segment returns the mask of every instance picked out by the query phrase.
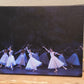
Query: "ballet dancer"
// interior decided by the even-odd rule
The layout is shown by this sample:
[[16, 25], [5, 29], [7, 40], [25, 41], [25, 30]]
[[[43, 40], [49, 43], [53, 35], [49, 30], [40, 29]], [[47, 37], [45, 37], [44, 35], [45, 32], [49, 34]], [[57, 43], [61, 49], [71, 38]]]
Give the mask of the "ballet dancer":
[[42, 62], [39, 61], [32, 56], [33, 53], [30, 48], [29, 50], [27, 46], [26, 49], [29, 54], [29, 59], [25, 69], [28, 70], [33, 70], [33, 71], [37, 70], [37, 67], [43, 64], [42, 63]]
[[65, 69], [66, 71], [67, 69], [68, 68], [64, 67], [64, 63], [58, 59], [55, 55], [55, 54], [59, 55], [59, 53], [55, 52], [50, 48], [50, 50], [49, 50], [44, 46], [41, 47], [43, 48], [49, 53], [50, 53], [51, 58], [50, 59], [48, 66], [48, 69], [55, 69], [54, 73], [55, 72], [59, 71], [56, 69], [62, 67]]
[[[27, 62], [27, 57], [26, 56], [25, 49], [22, 49], [18, 51], [19, 54], [20, 52], [20, 54], [16, 60], [16, 64], [19, 65], [17, 66], [21, 68], [22, 65], [25, 66]], [[17, 53], [16, 52], [16, 54], [17, 54]]]
[[6, 64], [6, 67], [11, 68], [11, 70], [13, 70], [13, 66], [17, 65], [16, 64], [15, 59], [13, 55], [13, 49], [12, 51], [11, 47], [8, 48], [9, 52], [9, 56]]
[[0, 60], [0, 68], [1, 68], [3, 64], [5, 66], [7, 62], [8, 58], [8, 53], [7, 55], [8, 50], [6, 49], [5, 49], [0, 52], [0, 53], [4, 53], [3, 54]]
[[72, 54], [67, 60], [67, 61], [71, 66], [73, 69], [73, 65], [78, 66], [80, 66], [80, 64], [78, 56], [76, 52], [76, 49]]

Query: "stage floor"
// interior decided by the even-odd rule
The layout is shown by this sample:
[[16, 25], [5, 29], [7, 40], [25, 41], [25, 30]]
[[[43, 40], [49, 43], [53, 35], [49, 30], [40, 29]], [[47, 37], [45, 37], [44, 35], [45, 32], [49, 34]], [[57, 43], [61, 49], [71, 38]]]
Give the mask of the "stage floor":
[[47, 75], [60, 76], [80, 76], [78, 77], [82, 76], [82, 69], [78, 67], [73, 68], [69, 68], [66, 70], [65, 70], [62, 68], [58, 69], [57, 73], [56, 71], [55, 73], [54, 70], [50, 70], [46, 68], [48, 67], [43, 68], [39, 68], [37, 71], [29, 70], [25, 70], [24, 67], [20, 69], [21, 68], [15, 67], [14, 70], [9, 69], [2, 67], [4, 68], [0, 68], [0, 73], [3, 74], [17, 74], [21, 75], [19, 74], [25, 75], [23, 74], [28, 75]]

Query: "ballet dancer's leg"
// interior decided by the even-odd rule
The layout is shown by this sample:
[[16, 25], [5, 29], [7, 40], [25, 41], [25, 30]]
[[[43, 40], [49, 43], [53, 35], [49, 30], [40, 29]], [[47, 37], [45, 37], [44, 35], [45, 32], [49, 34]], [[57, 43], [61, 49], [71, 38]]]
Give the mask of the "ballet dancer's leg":
[[64, 66], [61, 66], [66, 70], [68, 69]]
[[11, 63], [11, 70], [13, 70], [13, 65]]
[[57, 70], [58, 72], [57, 67], [54, 72], [57, 72]]

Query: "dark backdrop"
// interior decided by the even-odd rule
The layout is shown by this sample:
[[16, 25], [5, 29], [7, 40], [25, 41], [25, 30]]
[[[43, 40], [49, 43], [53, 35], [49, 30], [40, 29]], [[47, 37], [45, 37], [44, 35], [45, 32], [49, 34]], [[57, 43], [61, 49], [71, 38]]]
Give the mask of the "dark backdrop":
[[51, 47], [58, 48], [59, 46], [63, 47], [65, 46], [74, 44], [74, 45], [78, 44], [77, 45], [83, 42], [83, 23], [84, 7], [82, 6], [57, 6], [53, 7], [0, 7], [0, 50], [9, 46], [9, 45], [13, 45], [13, 47], [17, 49], [22, 47], [28, 43], [33, 44], [31, 45], [35, 48], [43, 46], [41, 45], [46, 45], [47, 47]]

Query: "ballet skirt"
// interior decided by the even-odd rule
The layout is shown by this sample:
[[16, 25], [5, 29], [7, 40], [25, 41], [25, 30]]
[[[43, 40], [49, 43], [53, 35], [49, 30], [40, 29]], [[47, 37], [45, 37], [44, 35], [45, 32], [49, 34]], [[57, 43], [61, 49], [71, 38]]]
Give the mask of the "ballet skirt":
[[4, 53], [1, 58], [0, 60], [0, 64], [5, 65], [8, 59], [8, 57], [7, 53]]
[[39, 61], [32, 56], [32, 52], [29, 52], [29, 59], [27, 65], [25, 69], [28, 70], [37, 70], [37, 67], [43, 64], [42, 63], [42, 62]]
[[54, 69], [59, 68], [65, 65], [64, 64], [64, 63], [57, 58], [54, 54], [56, 53], [54, 52], [50, 52], [50, 56], [51, 56], [48, 66], [48, 69]]
[[25, 65], [27, 62], [27, 58], [25, 53], [21, 53], [17, 59], [16, 60], [16, 64], [19, 64], [25, 66]]
[[59, 57], [59, 61], [60, 59], [64, 64], [64, 66], [68, 66], [67, 65], [66, 61], [63, 55], [61, 55], [63, 54], [59, 55], [58, 59]]
[[78, 56], [76, 53], [73, 53], [67, 60], [68, 63], [70, 64], [79, 66], [80, 64]]
[[13, 50], [12, 49], [9, 53], [9, 55], [6, 65], [6, 67], [11, 67], [11, 63], [13, 67], [15, 65], [16, 65], [15, 59], [13, 55], [11, 54], [13, 54]]

